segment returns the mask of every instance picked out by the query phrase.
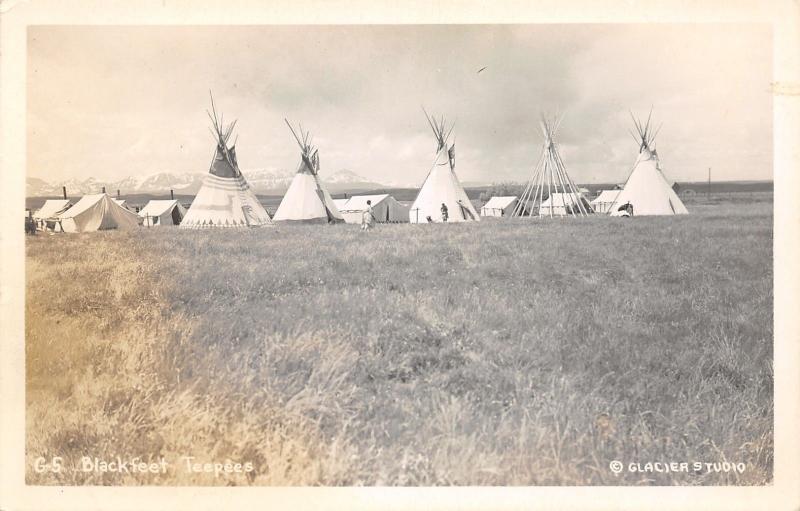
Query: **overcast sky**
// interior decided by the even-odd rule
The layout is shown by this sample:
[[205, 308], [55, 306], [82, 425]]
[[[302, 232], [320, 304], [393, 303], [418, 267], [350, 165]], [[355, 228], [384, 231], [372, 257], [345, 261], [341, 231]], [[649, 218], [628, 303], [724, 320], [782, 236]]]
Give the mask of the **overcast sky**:
[[557, 139], [569, 173], [579, 183], [624, 181], [636, 156], [637, 146], [627, 131], [633, 129], [628, 110], [646, 118], [652, 104], [655, 123], [664, 123], [656, 141], [663, 168], [669, 180], [706, 180], [708, 166], [714, 179], [772, 179], [771, 33], [768, 26], [746, 25], [574, 25], [162, 27], [30, 27], [28, 37], [28, 175], [53, 182], [73, 178], [110, 180], [159, 172], [206, 172], [214, 148], [206, 113], [209, 88], [226, 121], [237, 118], [237, 153], [242, 169], [295, 169], [299, 151], [283, 121], [284, 116], [310, 129], [320, 150], [323, 176], [347, 168], [369, 179], [390, 184], [419, 185], [428, 171], [437, 146], [420, 107], [456, 122], [457, 172], [462, 181], [525, 181], [541, 153], [540, 112], [565, 114]]

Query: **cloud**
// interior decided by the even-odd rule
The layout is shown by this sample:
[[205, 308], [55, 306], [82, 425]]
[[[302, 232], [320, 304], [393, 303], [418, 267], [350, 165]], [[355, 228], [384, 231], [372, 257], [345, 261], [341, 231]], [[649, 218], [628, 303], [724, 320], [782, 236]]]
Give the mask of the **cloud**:
[[541, 151], [540, 112], [564, 113], [558, 140], [571, 175], [579, 182], [622, 181], [636, 155], [628, 109], [645, 116], [653, 105], [655, 118], [664, 124], [658, 140], [659, 153], [672, 180], [703, 179], [709, 165], [719, 169], [720, 179], [771, 178], [771, 36], [768, 27], [753, 25], [651, 25], [506, 25], [182, 27], [32, 27], [29, 32], [28, 145], [29, 175], [54, 179], [95, 177], [106, 179], [148, 174], [158, 170], [206, 171], [212, 147], [206, 112], [209, 88], [227, 121], [237, 117], [237, 153], [244, 168], [295, 168], [298, 150], [282, 118], [301, 123], [314, 134], [326, 172], [347, 168], [375, 181], [419, 183], [427, 173], [436, 146], [420, 107], [454, 121], [461, 180], [526, 180]]

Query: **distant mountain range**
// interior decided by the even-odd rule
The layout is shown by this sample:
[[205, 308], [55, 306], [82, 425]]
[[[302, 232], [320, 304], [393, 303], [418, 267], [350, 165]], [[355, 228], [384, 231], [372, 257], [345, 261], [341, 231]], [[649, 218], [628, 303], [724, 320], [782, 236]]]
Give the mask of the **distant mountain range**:
[[[161, 172], [143, 176], [130, 176], [117, 181], [103, 181], [92, 178], [82, 180], [72, 179], [61, 182], [51, 183], [39, 178], [28, 177], [26, 181], [26, 196], [32, 197], [61, 196], [62, 186], [66, 186], [68, 196], [72, 197], [89, 193], [99, 193], [104, 186], [108, 193], [114, 195], [119, 190], [122, 196], [136, 194], [166, 194], [171, 188], [176, 194], [187, 195], [197, 194], [207, 173], [186, 173]], [[246, 179], [255, 192], [261, 194], [279, 194], [286, 192], [296, 171], [287, 171], [259, 169], [243, 170]], [[330, 192], [369, 190], [386, 187], [386, 185], [370, 181], [347, 169], [343, 169], [327, 176], [321, 176], [323, 182]]]

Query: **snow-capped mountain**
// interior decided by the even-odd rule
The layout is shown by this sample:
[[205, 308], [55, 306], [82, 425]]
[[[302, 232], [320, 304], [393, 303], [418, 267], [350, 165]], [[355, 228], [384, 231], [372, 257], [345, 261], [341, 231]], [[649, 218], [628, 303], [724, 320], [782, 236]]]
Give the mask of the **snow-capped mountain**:
[[347, 169], [343, 169], [329, 176], [325, 176], [323, 171], [320, 176], [326, 184], [345, 184], [360, 183], [366, 181], [364, 178], [353, 172]]
[[[144, 194], [166, 194], [171, 188], [176, 194], [187, 195], [196, 195], [207, 173], [187, 172], [183, 173], [159, 172], [149, 175], [129, 176], [117, 181], [103, 181], [92, 178], [83, 180], [71, 179], [62, 182], [50, 183], [42, 179], [29, 177], [26, 182], [26, 195], [30, 197], [61, 196], [62, 186], [66, 186], [68, 196], [73, 197], [89, 193], [99, 193], [104, 186], [109, 194], [115, 194], [118, 189], [121, 195]], [[285, 192], [295, 174], [295, 170], [265, 169], [250, 169], [242, 171], [250, 186], [258, 193], [267, 194]], [[369, 190], [383, 187], [386, 185], [370, 181], [349, 170], [344, 169], [330, 174], [321, 173], [321, 179], [331, 191]]]

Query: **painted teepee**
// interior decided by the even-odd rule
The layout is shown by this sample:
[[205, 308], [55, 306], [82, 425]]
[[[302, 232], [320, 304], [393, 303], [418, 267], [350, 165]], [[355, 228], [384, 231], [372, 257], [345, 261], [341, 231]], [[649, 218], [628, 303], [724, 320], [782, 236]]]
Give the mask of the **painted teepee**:
[[345, 221], [330, 195], [323, 186], [318, 176], [320, 165], [318, 149], [312, 145], [308, 132], [303, 132], [302, 126], [299, 127], [300, 137], [296, 132], [286, 119], [288, 126], [301, 150], [301, 159], [296, 173], [273, 218], [276, 221], [291, 221], [307, 223], [339, 223]]
[[447, 222], [479, 221], [480, 217], [465, 192], [455, 172], [455, 144], [448, 145], [449, 137], [453, 129], [452, 123], [448, 129], [444, 119], [437, 120], [430, 117], [423, 109], [427, 120], [437, 140], [437, 148], [435, 160], [409, 212], [409, 222], [414, 223], [443, 222], [445, 206], [447, 213]]
[[215, 153], [208, 174], [185, 216], [180, 223], [180, 228], [211, 228], [254, 227], [272, 224], [269, 215], [260, 203], [239, 169], [234, 144], [228, 147], [228, 142], [237, 121], [226, 126], [217, 117], [212, 97], [212, 112], [207, 113], [211, 120], [216, 143]]
[[548, 119], [542, 114], [540, 123], [544, 137], [544, 143], [541, 155], [537, 165], [514, 211], [512, 216], [541, 217], [584, 216], [593, 213], [592, 207], [570, 177], [559, 153], [555, 139], [561, 120], [560, 118]]
[[652, 132], [650, 122], [650, 115], [644, 125], [631, 114], [639, 136], [633, 136], [639, 144], [639, 153], [633, 168], [623, 188], [616, 197], [615, 201], [608, 210], [609, 214], [613, 216], [629, 216], [628, 210], [632, 208], [634, 216], [645, 215], [665, 215], [688, 214], [688, 211], [667, 180], [661, 169], [654, 143], [658, 130]]

